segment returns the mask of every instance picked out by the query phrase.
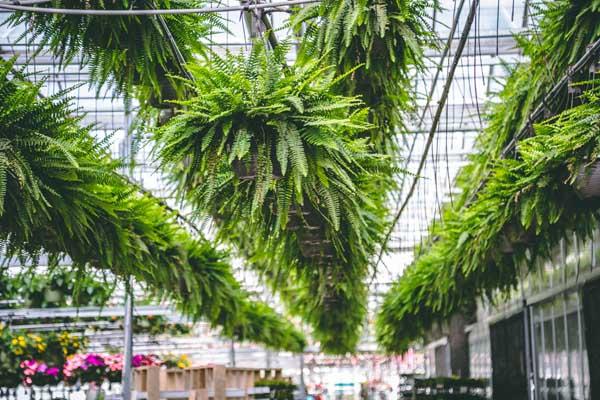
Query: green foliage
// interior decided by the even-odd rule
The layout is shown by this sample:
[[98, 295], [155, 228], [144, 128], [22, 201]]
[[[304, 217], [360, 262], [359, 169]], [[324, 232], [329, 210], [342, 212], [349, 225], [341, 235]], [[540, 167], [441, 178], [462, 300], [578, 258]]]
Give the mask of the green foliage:
[[[170, 322], [169, 319], [163, 316], [153, 316], [149, 315], [147, 316], [134, 316], [133, 323], [133, 330], [134, 334], [147, 334], [151, 336], [167, 335], [174, 336], [189, 335], [192, 331], [192, 324], [176, 323]], [[123, 326], [123, 320], [119, 320], [119, 325]]]
[[16, 330], [11, 330], [0, 322], [0, 388], [15, 388], [21, 383], [22, 373], [20, 367], [21, 361], [32, 360], [45, 360], [50, 366], [62, 366], [68, 357], [85, 349], [88, 344], [86, 338], [81, 338], [65, 331], [41, 333], [37, 334]]
[[[596, 88], [588, 91], [583, 105], [565, 111], [557, 117], [534, 126], [535, 136], [518, 141], [515, 158], [503, 158], [502, 150], [528, 122], [528, 117], [557, 79], [565, 73], [569, 65], [585, 53], [587, 44], [600, 38], [597, 21], [600, 16], [600, 1], [549, 1], [541, 11], [540, 32], [530, 40], [520, 39], [520, 44], [531, 61], [514, 68], [496, 104], [488, 110], [489, 123], [478, 141], [479, 152], [456, 179], [463, 195], [451, 206], [447, 206], [442, 221], [429, 233], [436, 239], [393, 286], [385, 299], [377, 320], [377, 339], [384, 349], [391, 352], [404, 352], [415, 339], [423, 335], [435, 321], [446, 319], [453, 313], [472, 309], [477, 298], [483, 296], [491, 297], [497, 291], [506, 293], [517, 283], [521, 265], [535, 266], [535, 258], [548, 256], [550, 250], [567, 232], [574, 230], [584, 237], [590, 233], [598, 218], [597, 203], [580, 200], [572, 185], [581, 168], [598, 158], [598, 133], [599, 94]], [[556, 104], [547, 104], [549, 111], [559, 112], [569, 106], [563, 101]]]
[[[8, 22], [14, 25], [27, 22], [29, 41], [49, 49], [64, 67], [80, 57], [80, 64], [89, 67], [92, 81], [100, 87], [107, 83], [116, 89], [118, 94], [130, 95], [135, 93], [144, 100], [156, 103], [179, 97], [184, 87], [172, 76], [185, 76], [181, 63], [192, 61], [195, 56], [207, 57], [206, 40], [214, 30], [223, 28], [222, 20], [215, 14], [195, 14], [152, 16], [134, 16], [112, 17], [71, 15], [35, 14], [18, 12], [10, 15]], [[39, 7], [49, 7], [104, 10], [192, 8], [201, 7], [204, 3], [194, 0], [122, 0], [111, 2], [100, 0], [85, 1], [77, 0], [54, 0]], [[169, 34], [173, 37], [182, 59], [178, 58], [177, 51], [169, 40]]]
[[378, 128], [372, 132], [376, 143], [391, 146], [390, 137], [403, 128], [406, 115], [414, 106], [415, 93], [411, 81], [411, 73], [424, 67], [424, 48], [432, 46], [435, 36], [427, 21], [427, 8], [434, 6], [435, 2], [428, 0], [325, 0], [316, 5], [310, 5], [303, 8], [294, 16], [293, 23], [299, 29], [306, 27], [301, 44], [300, 59], [309, 61], [323, 56], [325, 62], [335, 67], [339, 76], [350, 74], [338, 84], [342, 92], [351, 95], [359, 95], [370, 109], [370, 119]]
[[[180, 113], [154, 135], [158, 154], [164, 168], [176, 183], [181, 198], [191, 203], [200, 214], [214, 216], [221, 237], [234, 243], [276, 290], [294, 293], [286, 298], [292, 307], [314, 324], [316, 338], [323, 336], [322, 347], [338, 346], [335, 351], [351, 351], [359, 337], [356, 322], [364, 317], [364, 283], [369, 267], [369, 260], [382, 236], [386, 213], [381, 187], [389, 182], [392, 169], [387, 158], [377, 154], [357, 135], [370, 127], [366, 120], [366, 112], [357, 98], [332, 94], [332, 88], [337, 82], [330, 67], [322, 67], [319, 61], [282, 68], [287, 48], [284, 44], [270, 52], [257, 43], [248, 58], [231, 55], [224, 58], [214, 58], [210, 64], [193, 68], [196, 80], [187, 83], [195, 95], [180, 103], [183, 107]], [[310, 237], [318, 252], [307, 255], [306, 237]], [[344, 321], [337, 317], [353, 313], [357, 315]], [[322, 332], [322, 328], [345, 328]]]
[[367, 308], [366, 304], [367, 292], [365, 281], [369, 277], [363, 272], [355, 272], [351, 270], [345, 270], [344, 266], [330, 265], [328, 266], [316, 266], [290, 274], [287, 279], [293, 283], [283, 284], [282, 297], [289, 305], [292, 312], [302, 316], [313, 328], [311, 335], [319, 344], [322, 351], [332, 354], [343, 354], [354, 352], [360, 338], [366, 320]]
[[[462, 193], [458, 203], [459, 208], [473, 194], [473, 190], [478, 186], [476, 182], [482, 180], [493, 166], [493, 160], [499, 156], [509, 141], [529, 122], [528, 117], [539, 104], [546, 93], [567, 70], [569, 66], [585, 53], [587, 45], [600, 37], [600, 28], [597, 23], [600, 13], [600, 0], [580, 0], [576, 1], [561, 0], [544, 2], [533, 10], [537, 10], [532, 16], [539, 24], [536, 31], [517, 37], [519, 46], [529, 61], [509, 70], [509, 76], [496, 101], [489, 105], [486, 114], [488, 124], [477, 140], [478, 152], [471, 157], [472, 163], [464, 168], [458, 180]], [[546, 104], [549, 110], [557, 112], [566, 104]]]
[[[598, 221], [597, 201], [581, 201], [572, 185], [583, 167], [600, 157], [600, 91], [594, 89], [586, 92], [587, 103], [564, 112], [557, 117], [535, 126], [535, 136], [522, 140], [518, 147], [519, 159], [498, 159], [494, 164], [493, 173], [474, 201], [459, 213], [448, 215], [444, 222], [444, 229], [439, 232], [439, 240], [405, 272], [403, 278], [396, 283], [385, 300], [378, 321], [378, 337], [382, 346], [391, 351], [404, 351], [409, 343], [424, 332], [432, 323], [468, 306], [476, 298], [486, 294], [491, 298], [495, 290], [507, 291], [516, 285], [519, 274], [519, 266], [524, 262], [531, 267], [535, 266], [530, 257], [548, 257], [551, 250], [568, 231], [576, 231], [583, 236], [589, 236]], [[532, 256], [526, 256], [528, 250]]]
[[[131, 276], [155, 290], [158, 295], [173, 300], [183, 312], [195, 318], [205, 317], [213, 326], [220, 326], [224, 335], [231, 337], [244, 330], [249, 318], [245, 313], [251, 308], [260, 307], [252, 303], [235, 279], [225, 253], [216, 249], [205, 238], [193, 238], [156, 199], [139, 194], [137, 189], [117, 173], [118, 164], [111, 160], [102, 142], [96, 142], [91, 136], [88, 127], [80, 127], [78, 118], [72, 117], [69, 101], [62, 93], [48, 98], [39, 98], [39, 86], [26, 81], [17, 71], [12, 79], [13, 62], [1, 62], [0, 67], [0, 202], [0, 240], [5, 246], [9, 257], [33, 257], [34, 264], [40, 253], [48, 253], [51, 268], [65, 255], [71, 259], [75, 270], [84, 271], [90, 267], [109, 270], [117, 276]], [[274, 318], [275, 311], [262, 306], [263, 317], [271, 322], [261, 332], [251, 331], [254, 336], [247, 335], [243, 339], [260, 341], [277, 348], [298, 351], [305, 345], [300, 336], [275, 336], [280, 330], [287, 333], [294, 328], [286, 319]]]
[[20, 306], [31, 308], [47, 308], [71, 306], [103, 306], [111, 296], [113, 287], [110, 282], [87, 274], [80, 274], [76, 271], [61, 267], [49, 270], [44, 275], [37, 270], [26, 271], [13, 277], [0, 273], [0, 300], [18, 300]]
[[[424, 19], [429, 0], [324, 2], [300, 13], [294, 21], [308, 23], [298, 65], [285, 67], [286, 44], [268, 53], [258, 45], [248, 60], [233, 56], [215, 60], [194, 70], [195, 83], [175, 78], [187, 75], [179, 61], [192, 62], [195, 55], [206, 56], [203, 42], [214, 28], [225, 29], [218, 18], [208, 15], [112, 18], [110, 25], [99, 17], [14, 14], [11, 23], [29, 22], [32, 40], [40, 41], [65, 64], [81, 54], [81, 63], [90, 67], [95, 84], [113, 83], [119, 93], [138, 96], [142, 105], [184, 107], [184, 111], [156, 135], [161, 161], [178, 183], [180, 195], [204, 215], [215, 217], [220, 237], [235, 244], [273, 287], [279, 289], [292, 309], [310, 321], [323, 348], [342, 353], [352, 350], [358, 340], [366, 309], [366, 287], [370, 260], [386, 229], [386, 189], [394, 188], [395, 154], [386, 159], [375, 151], [395, 149], [392, 137], [403, 125], [404, 114], [414, 105], [409, 70], [423, 67], [423, 47], [431, 44], [433, 36]], [[190, 296], [194, 307], [183, 306], [189, 313], [223, 319], [209, 304], [200, 311], [195, 308], [208, 289], [186, 274], [198, 275], [195, 265], [214, 274], [227, 274], [218, 263], [224, 256], [217, 252], [203, 259], [213, 248], [207, 243], [201, 251], [159, 217], [165, 210], [150, 199], [123, 192], [130, 189], [114, 178], [114, 165], [103, 176], [105, 186], [91, 198], [82, 200], [80, 206], [96, 211], [94, 217], [106, 222], [118, 216], [128, 226], [105, 224], [97, 231], [83, 211], [62, 227], [73, 237], [81, 237], [92, 246], [108, 242], [107, 250], [97, 254], [66, 241], [57, 246], [57, 252], [67, 247], [76, 263], [85, 264], [90, 260], [119, 274], [131, 274], [158, 283], [182, 302]], [[71, 8], [120, 9], [177, 8], [199, 6], [194, 0], [81, 4], [70, 0], [53, 0], [52, 6]], [[180, 269], [148, 270], [147, 261], [173, 263], [187, 266], [185, 278], [172, 272]], [[119, 245], [129, 240], [135, 243], [160, 242], [162, 248], [139, 251]], [[136, 263], [120, 263], [120, 256], [133, 250]], [[39, 251], [42, 245], [23, 239], [27, 252]], [[253, 170], [254, 179], [241, 179], [240, 170]], [[144, 124], [154, 112], [145, 106], [141, 113]], [[233, 330], [244, 336], [255, 329], [245, 326]], [[62, 202], [62, 192], [53, 197], [41, 190], [43, 196]], [[232, 306], [217, 294], [214, 304]], [[158, 228], [162, 234], [146, 236], [145, 232]], [[178, 255], [199, 254], [200, 261]], [[164, 238], [178, 237], [178, 247]], [[42, 228], [33, 234], [55, 234]], [[367, 111], [356, 95], [361, 97], [371, 109]], [[93, 159], [87, 173], [96, 172]], [[168, 32], [173, 34], [174, 43], [168, 40]], [[55, 217], [49, 208], [48, 221]], [[244, 310], [251, 313], [257, 305]], [[181, 50], [180, 58], [173, 44]]]
[[265, 398], [275, 400], [293, 400], [294, 396], [293, 392], [297, 389], [297, 385], [296, 385], [289, 381], [284, 379], [260, 379], [262, 380], [257, 380], [254, 384], [255, 387], [269, 387], [271, 392], [266, 395], [255, 395], [254, 397], [258, 399], [261, 398]]

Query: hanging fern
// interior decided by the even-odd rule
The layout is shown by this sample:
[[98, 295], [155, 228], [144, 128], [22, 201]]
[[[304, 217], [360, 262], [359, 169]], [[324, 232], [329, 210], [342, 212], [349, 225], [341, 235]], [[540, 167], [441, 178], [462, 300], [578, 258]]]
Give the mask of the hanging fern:
[[[443, 228], [436, 232], [439, 238], [404, 274], [387, 295], [378, 318], [378, 341], [389, 351], [404, 352], [410, 343], [429, 329], [434, 321], [448, 318], [452, 313], [470, 308], [476, 298], [486, 295], [491, 299], [497, 290], [507, 292], [518, 284], [519, 266], [525, 263], [531, 268], [537, 264], [530, 257], [548, 258], [552, 250], [568, 232], [576, 231], [583, 237], [589, 237], [600, 220], [597, 201], [583, 202], [572, 185], [583, 167], [600, 157], [600, 90], [594, 89], [586, 93], [587, 103], [569, 110], [555, 118], [535, 126], [536, 135], [519, 143], [519, 159], [503, 159], [494, 163], [493, 174], [474, 202], [460, 213], [450, 213], [446, 215]], [[507, 242], [512, 242], [510, 252], [504, 250]], [[520, 241], [525, 235], [531, 238], [526, 242]]]
[[[339, 309], [348, 310], [349, 301], [359, 303], [351, 309], [358, 316], [346, 319], [346, 331], [352, 340], [339, 343], [339, 349], [352, 350], [358, 338], [357, 319], [362, 320], [366, 292], [363, 287], [369, 268], [369, 259], [375, 251], [385, 225], [386, 210], [381, 188], [392, 170], [386, 157], [374, 153], [363, 139], [355, 139], [359, 133], [370, 127], [366, 120], [366, 112], [357, 98], [332, 94], [331, 88], [337, 83], [332, 70], [318, 61], [282, 69], [287, 49], [285, 44], [270, 52], [257, 43], [248, 57], [229, 55], [224, 58], [215, 58], [210, 64], [192, 68], [196, 80], [188, 83], [195, 95], [188, 100], [179, 102], [183, 110], [154, 135], [156, 150], [164, 169], [170, 173], [182, 199], [192, 203], [200, 214], [216, 217], [220, 237], [235, 243], [277, 291], [285, 291], [287, 285], [311, 292], [312, 296], [301, 314], [312, 321], [317, 321], [316, 313], [337, 317], [333, 311], [322, 306], [331, 293], [342, 293]], [[346, 276], [333, 284], [334, 290], [319, 283], [322, 277], [314, 272], [320, 268], [329, 276]], [[357, 288], [354, 299], [342, 287], [349, 281]], [[340, 332], [328, 330], [323, 336]], [[325, 331], [327, 324], [317, 324]]]
[[[486, 114], [488, 121], [487, 125], [477, 139], [476, 147], [477, 151], [472, 157], [472, 163], [462, 170], [458, 179], [463, 182], [460, 186], [462, 194], [458, 200], [458, 207], [473, 195], [473, 190], [479, 185], [473, 183], [480, 181], [488, 172], [493, 163], [511, 139], [529, 123], [528, 117], [540, 103], [547, 92], [575, 61], [585, 54], [587, 45], [600, 38], [600, 26], [596, 23], [600, 17], [600, 0], [585, 0], [577, 1], [559, 0], [532, 6], [532, 17], [539, 25], [535, 31], [516, 37], [520, 49], [529, 60], [515, 67], [509, 67], [509, 76], [496, 101], [489, 105]], [[565, 104], [547, 104], [548, 111], [558, 112]]]
[[[490, 297], [498, 291], [506, 293], [518, 283], [520, 265], [534, 266], [535, 262], [526, 256], [527, 250], [534, 259], [547, 257], [551, 248], [569, 231], [576, 231], [583, 237], [590, 235], [599, 218], [597, 204], [581, 201], [571, 184], [585, 163], [598, 158], [599, 92], [594, 88], [584, 96], [585, 104], [563, 112], [559, 117], [534, 125], [534, 137], [519, 140], [515, 158], [501, 158], [506, 146], [529, 121], [529, 117], [544, 95], [567, 70], [569, 64], [583, 56], [589, 43], [600, 39], [600, 31], [596, 22], [600, 16], [600, 1], [550, 1], [540, 11], [539, 34], [528, 40], [520, 38], [519, 43], [531, 61], [513, 69], [497, 102], [488, 109], [488, 125], [478, 139], [478, 153], [472, 156], [472, 162], [460, 172], [457, 181], [462, 193], [459, 199], [446, 207], [442, 223], [437, 223], [430, 233], [437, 240], [421, 253], [387, 294], [377, 319], [377, 339], [386, 350], [392, 352], [404, 352], [412, 341], [424, 335], [434, 322], [446, 319], [455, 312], [473, 308], [476, 300], [483, 295]], [[546, 105], [548, 112], [559, 112], [569, 106], [562, 97], [558, 102]], [[509, 253], [504, 248], [508, 242], [511, 248]]]
[[[171, 76], [185, 76], [183, 63], [193, 60], [195, 56], [206, 57], [208, 52], [206, 44], [211, 32], [226, 29], [221, 19], [217, 14], [196, 14], [149, 16], [130, 16], [116, 17], [39, 14], [16, 12], [9, 17], [8, 22], [13, 25], [27, 23], [28, 30], [24, 33], [31, 43], [39, 44], [40, 49], [48, 49], [64, 68], [80, 57], [80, 64], [89, 68], [91, 80], [100, 88], [107, 83], [116, 90], [116, 94], [137, 95], [143, 102], [147, 100], [156, 105], [182, 95], [183, 85]], [[194, 0], [122, 0], [111, 2], [100, 0], [87, 1], [73, 0], [54, 0], [39, 7], [49, 7], [104, 10], [197, 8], [204, 4]], [[171, 34], [182, 58], [169, 39]]]
[[[433, 45], [435, 36], [427, 21], [427, 9], [435, 6], [435, 2], [428, 0], [325, 0], [317, 4], [301, 8], [293, 18], [293, 25], [303, 33], [299, 58], [307, 61], [323, 57], [328, 64], [334, 66], [340, 75], [352, 74], [338, 83], [342, 93], [360, 96], [370, 110], [370, 120], [376, 127], [371, 133], [376, 143], [394, 152], [393, 137], [405, 124], [406, 115], [414, 108], [415, 91], [410, 77], [413, 72], [424, 68], [424, 49]], [[363, 68], [355, 68], [362, 64]]]
[[[262, 342], [268, 346], [293, 351], [300, 351], [304, 345], [302, 337], [290, 323], [265, 305], [253, 302], [235, 279], [225, 253], [216, 249], [205, 238], [193, 238], [156, 199], [139, 194], [137, 189], [117, 173], [118, 163], [111, 160], [103, 143], [96, 142], [90, 135], [90, 128], [79, 125], [80, 119], [73, 117], [69, 99], [62, 93], [43, 99], [39, 97], [39, 88], [44, 82], [35, 85], [25, 80], [19, 72], [14, 72], [14, 62], [0, 62], [0, 190], [0, 239], [9, 257], [32, 257], [34, 266], [40, 254], [48, 254], [51, 266], [68, 255], [74, 269], [84, 271], [90, 267], [109, 270], [118, 277], [132, 276], [138, 281], [146, 284], [159, 295], [174, 301], [183, 312], [196, 319], [205, 318], [215, 327], [221, 327], [225, 336]], [[263, 330], [256, 329], [256, 320], [264, 320]]]

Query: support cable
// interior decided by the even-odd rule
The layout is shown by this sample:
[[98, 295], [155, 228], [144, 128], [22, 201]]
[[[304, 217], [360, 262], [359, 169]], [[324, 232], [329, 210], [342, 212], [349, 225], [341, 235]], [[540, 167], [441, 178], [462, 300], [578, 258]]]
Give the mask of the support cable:
[[[465, 0], [461, 0], [454, 14], [455, 16], [451, 27], [443, 50], [434, 75], [430, 89], [426, 98], [426, 102], [421, 113], [416, 129], [420, 129], [422, 126], [429, 109], [430, 104], [436, 89], [440, 74], [442, 70], [446, 58], [450, 50], [451, 46], [459, 21], [462, 10]], [[378, 266], [382, 261], [383, 253], [385, 250], [397, 221], [390, 227], [390, 231], [386, 237], [383, 244], [372, 274], [371, 280], [369, 286], [373, 283], [377, 276]], [[414, 135], [404, 166], [404, 170], [408, 170], [408, 166], [412, 157], [418, 137], [418, 133]], [[400, 203], [406, 180], [406, 173], [402, 178], [398, 192], [398, 197], [396, 201], [396, 208], [400, 207]], [[436, 21], [434, 17], [434, 23]], [[387, 265], [384, 263], [384, 267]]]
[[[74, 15], [105, 16], [142, 16], [165, 15], [193, 14], [220, 13], [235, 11], [245, 11], [274, 8], [297, 5], [317, 3], [322, 0], [292, 0], [282, 2], [272, 3], [250, 4], [237, 6], [215, 7], [190, 8], [172, 9], [146, 9], [142, 10], [138, 9], [120, 10], [99, 10], [37, 7], [19, 5], [14, 3], [0, 2], [0, 9], [16, 11], [51, 14]], [[26, 1], [32, 1], [36, 3], [22, 3], [25, 4], [38, 4], [46, 2], [50, 0], [23, 0]]]
[[[439, 101], [429, 133], [427, 141], [414, 178], [408, 193], [403, 203], [394, 218], [382, 244], [375, 268], [375, 270], [381, 261], [388, 242], [396, 225], [405, 209], [410, 199], [414, 193], [426, 160], [443, 111], [448, 97], [453, 78], [457, 68], [467, 41], [469, 33], [478, 9], [479, 0], [473, 0], [463, 31], [454, 56], [453, 61], [448, 73], [441, 97]], [[457, 21], [460, 15], [461, 14], [457, 14]], [[453, 38], [449, 36], [449, 42]]]
[[[167, 39], [169, 46], [170, 46], [179, 68], [187, 80], [193, 81], [194, 79], [189, 70], [185, 67], [186, 61], [181, 52], [173, 35], [166, 22], [163, 15], [158, 15], [157, 18]], [[152, 8], [155, 10], [153, 3]]]

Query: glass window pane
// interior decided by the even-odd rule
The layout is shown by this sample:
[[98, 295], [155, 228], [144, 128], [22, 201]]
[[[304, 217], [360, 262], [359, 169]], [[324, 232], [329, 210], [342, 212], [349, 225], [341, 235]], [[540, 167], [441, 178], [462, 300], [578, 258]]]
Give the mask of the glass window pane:
[[560, 299], [555, 305], [554, 310], [555, 345], [556, 363], [556, 379], [557, 395], [559, 399], [569, 399], [568, 380], [569, 380], [568, 361], [566, 337], [566, 331], [562, 298], [562, 295]]

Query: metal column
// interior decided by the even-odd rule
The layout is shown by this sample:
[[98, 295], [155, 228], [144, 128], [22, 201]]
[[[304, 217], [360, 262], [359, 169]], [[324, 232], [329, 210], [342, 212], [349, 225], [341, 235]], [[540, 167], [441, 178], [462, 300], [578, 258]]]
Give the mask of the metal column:
[[133, 346], [133, 308], [134, 302], [133, 291], [130, 278], [127, 282], [124, 321], [124, 354], [122, 380], [122, 396], [123, 400], [131, 400], [132, 384], [132, 368]]
[[306, 388], [304, 376], [304, 353], [301, 353], [299, 362], [300, 364], [300, 376], [299, 393], [299, 397], [301, 400], [305, 399], [307, 394], [306, 392]]
[[236, 366], [235, 347], [235, 343], [233, 339], [231, 339], [230, 346], [230, 354], [229, 352], [230, 359], [230, 363], [232, 367], [234, 367]]
[[[124, 353], [122, 377], [122, 400], [131, 400], [132, 390], [132, 368], [133, 346], [133, 311], [134, 304], [133, 281], [131, 277], [127, 277], [125, 281], [125, 291], [124, 330]], [[126, 135], [122, 143], [121, 154], [121, 158], [125, 162], [123, 174], [127, 176], [131, 173], [132, 160], [131, 155], [131, 151], [132, 139], [130, 131], [131, 123], [131, 107], [130, 100], [125, 100], [124, 105], [124, 127]]]

